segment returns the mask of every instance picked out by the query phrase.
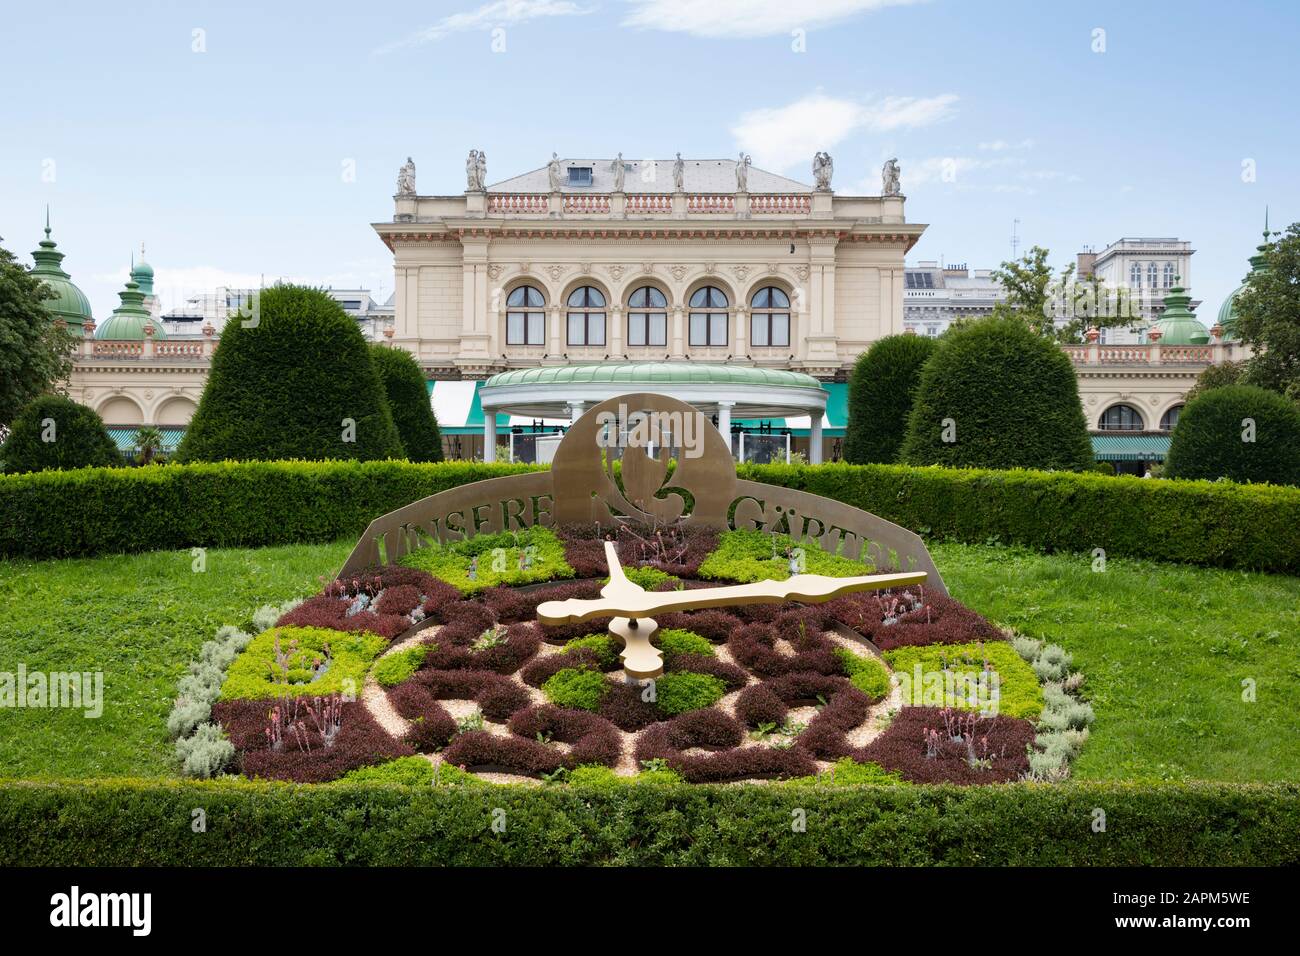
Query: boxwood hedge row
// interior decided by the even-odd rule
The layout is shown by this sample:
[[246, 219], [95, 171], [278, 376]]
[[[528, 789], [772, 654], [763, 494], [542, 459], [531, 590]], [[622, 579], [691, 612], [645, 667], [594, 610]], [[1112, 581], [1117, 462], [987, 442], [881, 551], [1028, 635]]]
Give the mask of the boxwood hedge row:
[[[860, 507], [931, 537], [978, 543], [991, 539], [1047, 551], [1089, 552], [1101, 547], [1110, 555], [1294, 573], [1300, 572], [1300, 488], [1199, 481], [1171, 481], [1056, 472], [833, 464], [812, 467], [743, 465], [737, 470], [744, 477], [808, 491]], [[529, 470], [531, 466], [451, 462], [440, 463], [283, 461], [154, 466], [144, 468], [86, 469], [0, 476], [0, 555], [45, 558], [205, 546], [252, 546], [330, 540], [358, 535], [372, 518], [434, 492], [484, 478]]]
[[[1300, 789], [1294, 785], [1164, 784], [1098, 784], [900, 787], [610, 785], [606, 786], [408, 788], [396, 785], [302, 785], [113, 780], [69, 783], [0, 782], [0, 831], [13, 837], [0, 842], [0, 865], [606, 865], [1065, 865], [1270, 866], [1300, 863]], [[206, 829], [195, 832], [199, 809]]]

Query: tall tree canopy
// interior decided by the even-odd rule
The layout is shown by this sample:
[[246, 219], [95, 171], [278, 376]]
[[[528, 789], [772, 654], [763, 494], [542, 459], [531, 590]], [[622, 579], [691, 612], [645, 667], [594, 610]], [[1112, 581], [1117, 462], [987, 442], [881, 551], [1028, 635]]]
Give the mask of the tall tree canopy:
[[51, 291], [7, 250], [0, 246], [0, 428], [10, 425], [22, 409], [43, 393], [51, 391], [67, 380], [72, 369], [71, 354], [76, 338], [65, 328], [61, 327], [43, 305], [44, 300], [52, 297]]
[[1244, 381], [1285, 395], [1300, 403], [1300, 223], [1293, 223], [1278, 239], [1264, 247], [1264, 268], [1252, 270], [1236, 300], [1237, 330], [1243, 342], [1256, 350], [1245, 371]]
[[1064, 342], [1083, 342], [1088, 328], [1126, 327], [1139, 317], [1135, 301], [1126, 289], [1109, 289], [1096, 275], [1076, 276], [1076, 265], [1071, 262], [1056, 275], [1048, 262], [1049, 250], [1035, 245], [1018, 260], [1005, 261], [991, 275], [1006, 290], [1006, 300], [995, 307], [994, 315], [1018, 318], [1037, 334]]

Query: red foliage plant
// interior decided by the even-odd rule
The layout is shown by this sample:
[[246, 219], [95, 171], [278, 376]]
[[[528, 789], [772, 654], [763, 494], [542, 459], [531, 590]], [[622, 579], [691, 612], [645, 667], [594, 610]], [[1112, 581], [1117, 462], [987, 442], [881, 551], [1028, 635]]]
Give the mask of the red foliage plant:
[[[604, 719], [587, 712], [540, 704], [522, 711], [512, 718], [508, 726], [514, 736], [504, 737], [481, 731], [473, 731], [457, 735], [444, 753], [444, 760], [469, 769], [490, 769], [528, 775], [537, 775], [553, 772], [561, 767], [572, 768], [582, 764], [616, 765], [621, 753], [621, 740], [615, 727]], [[543, 739], [571, 745], [567, 752], [542, 741]]]
[[601, 670], [601, 662], [592, 650], [585, 648], [576, 648], [563, 653], [554, 653], [539, 657], [531, 661], [521, 670], [520, 677], [524, 683], [533, 687], [539, 687], [548, 679], [561, 670], [570, 669], [582, 669]]
[[661, 760], [690, 783], [708, 783], [753, 778], [786, 778], [816, 774], [817, 766], [812, 757], [798, 747], [781, 749], [764, 746], [736, 747], [703, 756], [686, 752], [715, 738], [721, 726], [699, 722], [693, 713], [686, 713], [666, 722], [657, 723], [647, 728], [638, 738], [635, 753], [638, 762]]
[[513, 673], [536, 654], [542, 643], [536, 626], [527, 622], [509, 625], [500, 643], [477, 648], [475, 644], [487, 635], [499, 639], [494, 626], [482, 631], [469, 622], [458, 622], [442, 626], [424, 642], [431, 647], [424, 666], [435, 669], [457, 669], [490, 670], [502, 674]]
[[350, 599], [341, 599], [323, 594], [309, 599], [277, 620], [277, 626], [319, 627], [348, 632], [369, 632], [391, 640], [412, 627], [411, 621], [404, 615], [388, 614], [377, 614], [368, 610], [350, 616], [346, 615]]
[[389, 690], [390, 701], [395, 692], [410, 684], [418, 685], [434, 700], [474, 700], [485, 718], [497, 722], [504, 722], [514, 713], [529, 704], [530, 698], [527, 691], [509, 679], [492, 671], [482, 670], [425, 670], [418, 671], [406, 681]]
[[741, 620], [735, 615], [718, 609], [706, 609], [697, 611], [683, 612], [671, 612], [658, 616], [656, 620], [661, 629], [683, 629], [691, 631], [714, 643], [724, 643], [733, 631], [741, 625]]
[[380, 614], [407, 615], [423, 604], [421, 592], [414, 585], [397, 585], [384, 588], [374, 606], [375, 613]]
[[955, 644], [1007, 639], [1002, 632], [981, 615], [951, 598], [928, 593], [922, 601], [920, 591], [910, 589], [896, 594], [872, 592], [846, 595], [823, 606], [834, 619], [854, 630], [883, 650], [906, 646], [937, 644]]
[[736, 661], [760, 677], [770, 677], [803, 671], [812, 671], [828, 675], [842, 673], [843, 665], [834, 652], [834, 645], [819, 631], [802, 631], [786, 637], [797, 653], [786, 655], [776, 648], [777, 634], [774, 625], [752, 622], [734, 631], [728, 640], [727, 646]]
[[888, 770], [896, 771], [909, 782], [972, 784], [1009, 782], [1021, 778], [1028, 770], [1028, 751], [1036, 732], [1032, 721], [1004, 716], [981, 717], [974, 713], [934, 707], [905, 707], [896, 715], [888, 728], [868, 745], [851, 753], [854, 760], [874, 762]]
[[341, 724], [331, 746], [325, 748], [310, 719], [303, 721], [311, 750], [302, 749], [292, 738], [285, 737], [278, 749], [271, 749], [265, 734], [269, 715], [276, 702], [261, 700], [224, 700], [213, 705], [213, 718], [226, 729], [227, 736], [236, 748], [241, 771], [245, 776], [308, 783], [316, 783], [334, 780], [353, 769], [414, 754], [410, 746], [394, 739], [384, 731], [359, 702], [343, 702]]

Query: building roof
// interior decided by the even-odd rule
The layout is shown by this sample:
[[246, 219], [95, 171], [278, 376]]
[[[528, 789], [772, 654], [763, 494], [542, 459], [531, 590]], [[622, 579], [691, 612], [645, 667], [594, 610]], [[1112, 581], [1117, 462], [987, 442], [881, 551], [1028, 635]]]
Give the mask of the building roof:
[[114, 340], [143, 341], [146, 337], [144, 331], [146, 325], [152, 326], [154, 339], [165, 339], [168, 334], [160, 321], [155, 321], [144, 304], [144, 296], [135, 280], [129, 280], [123, 291], [119, 293], [121, 304], [104, 323], [96, 329], [95, 337], [99, 339]]
[[524, 385], [613, 384], [621, 386], [655, 388], [688, 385], [721, 385], [797, 387], [820, 389], [819, 381], [806, 374], [786, 370], [689, 362], [631, 362], [541, 367], [513, 370], [492, 375], [485, 383], [485, 387]]
[[[614, 191], [613, 159], [563, 158], [559, 160], [563, 171], [561, 189], [563, 193], [608, 193]], [[736, 189], [736, 159], [684, 159], [683, 190], [689, 193], [733, 193]], [[625, 160], [624, 191], [630, 193], [670, 193], [674, 191], [673, 170], [674, 160]], [[750, 193], [812, 193], [812, 187], [804, 183], [751, 166], [748, 173], [747, 185]], [[548, 167], [542, 167], [488, 186], [490, 192], [545, 193], [550, 191]], [[592, 169], [593, 180], [590, 186], [572, 186], [568, 184], [568, 167], [588, 167]]]
[[136, 282], [142, 294], [147, 298], [155, 293], [153, 288], [154, 272], [153, 267], [144, 260], [144, 246], [142, 242], [141, 249], [141, 259], [133, 262], [130, 274], [132, 280]]
[[1191, 298], [1182, 287], [1176, 285], [1163, 297], [1164, 309], [1161, 315], [1152, 325], [1152, 330], [1159, 330], [1161, 334], [1160, 345], [1199, 345], [1208, 344], [1210, 340], [1209, 332], [1188, 308]]
[[83, 324], [92, 319], [92, 310], [88, 298], [71, 280], [70, 275], [60, 266], [65, 254], [57, 250], [57, 245], [51, 238], [51, 231], [47, 213], [47, 223], [45, 229], [45, 239], [39, 243], [39, 249], [32, 253], [34, 263], [32, 274], [40, 279], [54, 293], [54, 297], [43, 302], [45, 308], [56, 317], [64, 319], [73, 335], [83, 335]]

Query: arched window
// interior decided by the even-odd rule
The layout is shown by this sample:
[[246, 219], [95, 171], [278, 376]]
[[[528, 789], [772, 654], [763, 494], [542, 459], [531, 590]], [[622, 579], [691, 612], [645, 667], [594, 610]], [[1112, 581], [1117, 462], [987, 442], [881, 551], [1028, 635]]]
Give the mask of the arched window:
[[1175, 267], [1173, 263], [1168, 262], [1163, 265], [1163, 288], [1168, 289], [1173, 288], [1175, 280]]
[[710, 347], [725, 346], [728, 340], [728, 313], [729, 301], [726, 295], [717, 287], [707, 286], [699, 289], [690, 298], [690, 321], [689, 344], [693, 346], [706, 346]]
[[790, 301], [785, 292], [778, 287], [770, 286], [759, 289], [751, 299], [751, 344], [756, 347], [788, 347], [790, 343]]
[[1130, 287], [1134, 289], [1141, 289], [1141, 264], [1136, 262], [1131, 265], [1129, 281]]
[[1177, 425], [1181, 411], [1184, 406], [1180, 404], [1172, 407], [1163, 414], [1159, 426], [1162, 431], [1170, 431]]
[[1144, 425], [1141, 413], [1131, 406], [1126, 404], [1117, 404], [1107, 409], [1101, 417], [1099, 426], [1102, 431], [1120, 430], [1124, 431], [1133, 430], [1142, 430]]
[[519, 286], [507, 296], [506, 339], [508, 345], [545, 345], [545, 318], [543, 309], [545, 300], [541, 292], [532, 286]]
[[649, 286], [637, 288], [628, 299], [628, 320], [627, 343], [629, 347], [642, 346], [666, 346], [667, 312], [667, 299], [659, 289]]
[[1158, 288], [1158, 266], [1153, 262], [1148, 264], [1147, 271], [1147, 284], [1149, 288], [1154, 289]]
[[585, 286], [574, 290], [568, 298], [568, 344], [572, 346], [605, 346], [606, 315], [605, 311], [606, 301], [604, 295], [595, 287]]

